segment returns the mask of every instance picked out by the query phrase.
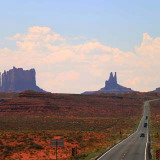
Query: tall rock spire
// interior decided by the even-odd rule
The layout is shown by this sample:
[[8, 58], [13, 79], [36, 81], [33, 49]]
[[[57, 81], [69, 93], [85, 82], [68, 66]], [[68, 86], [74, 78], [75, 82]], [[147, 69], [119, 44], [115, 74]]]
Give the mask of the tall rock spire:
[[117, 85], [117, 75], [115, 71], [114, 80]]
[[114, 76], [113, 78], [113, 74], [111, 71], [110, 75], [109, 80], [105, 82], [105, 88], [108, 89], [112, 89], [117, 87], [117, 80], [116, 71]]
[[123, 93], [127, 92], [125, 93], [132, 92], [137, 92], [135, 91], [134, 91], [130, 88], [125, 87], [118, 84], [117, 81], [117, 75], [115, 71], [114, 77], [112, 72], [111, 72], [108, 80], [105, 81], [105, 87], [104, 87], [97, 91], [88, 91], [83, 93], [83, 94], [87, 94], [100, 93]]
[[124, 93], [133, 92], [137, 92], [135, 91], [134, 91], [130, 88], [125, 87], [118, 84], [117, 81], [117, 75], [115, 71], [114, 77], [112, 72], [111, 72], [108, 80], [105, 81], [105, 87], [104, 87], [97, 91], [88, 91], [83, 93], [83, 94], [87, 94], [100, 93]]
[[2, 89], [6, 89], [6, 81], [7, 83], [6, 78], [6, 72], [5, 69], [3, 74], [2, 72]]
[[110, 76], [108, 81], [113, 81], [114, 77], [113, 79], [113, 73], [111, 71]]

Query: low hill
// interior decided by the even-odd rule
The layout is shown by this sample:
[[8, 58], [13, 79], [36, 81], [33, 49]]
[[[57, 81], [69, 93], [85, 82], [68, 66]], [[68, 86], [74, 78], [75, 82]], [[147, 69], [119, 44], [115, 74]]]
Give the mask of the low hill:
[[[126, 112], [130, 112], [130, 114], [137, 114], [133, 112], [133, 107], [140, 106], [141, 106], [145, 98], [146, 99], [150, 99], [151, 97], [155, 97], [158, 95], [155, 93], [151, 93], [147, 95], [142, 93], [137, 93], [113, 94], [98, 94], [90, 95], [68, 94], [57, 94], [45, 93], [30, 91], [26, 91], [24, 92], [19, 93], [18, 97], [13, 98], [9, 99], [6, 99], [0, 102], [0, 115], [8, 114], [11, 115], [29, 115], [60, 116], [71, 116], [90, 117], [94, 117], [98, 116], [99, 117], [114, 116], [116, 111], [116, 115], [120, 116], [122, 115], [122, 111], [124, 107], [127, 107]], [[138, 111], [139, 107], [137, 107]], [[136, 111], [135, 108], [134, 111]]]

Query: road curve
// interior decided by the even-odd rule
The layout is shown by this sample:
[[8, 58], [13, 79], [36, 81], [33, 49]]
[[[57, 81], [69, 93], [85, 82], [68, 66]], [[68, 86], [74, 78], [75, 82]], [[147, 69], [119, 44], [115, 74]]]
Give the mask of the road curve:
[[[141, 119], [138, 127], [136, 131], [127, 138], [113, 147], [107, 151], [102, 155], [95, 159], [98, 160], [149, 160], [147, 148], [148, 144], [148, 136], [149, 132], [148, 127], [144, 127], [144, 123], [147, 123], [148, 125], [148, 119], [146, 119], [146, 116], [149, 116], [149, 102], [151, 101], [146, 101], [144, 104], [144, 110], [143, 115]], [[141, 132], [142, 133], [145, 133], [145, 137], [140, 137]]]

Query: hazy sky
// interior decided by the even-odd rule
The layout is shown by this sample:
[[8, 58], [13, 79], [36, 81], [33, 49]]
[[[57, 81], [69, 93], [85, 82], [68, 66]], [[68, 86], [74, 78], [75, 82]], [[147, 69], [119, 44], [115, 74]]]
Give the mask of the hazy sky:
[[56, 92], [75, 93], [80, 93], [87, 90], [96, 90], [104, 86], [104, 82], [108, 77], [111, 71], [118, 73], [118, 82], [122, 85], [129, 87], [135, 90], [145, 91], [152, 90], [160, 86], [160, 23], [159, 19], [160, 15], [160, 1], [156, 0], [136, 0], [132, 1], [126, 0], [42, 0], [6, 0], [0, 2], [0, 71], [7, 70], [13, 67], [22, 67], [25, 69], [35, 68], [37, 72], [37, 82], [39, 86], [48, 91]]

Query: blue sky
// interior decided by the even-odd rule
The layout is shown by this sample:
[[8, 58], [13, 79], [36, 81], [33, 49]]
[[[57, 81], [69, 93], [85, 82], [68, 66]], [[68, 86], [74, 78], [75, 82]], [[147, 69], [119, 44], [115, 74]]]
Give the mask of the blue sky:
[[47, 26], [51, 28], [57, 32], [62, 34], [65, 36], [84, 36], [89, 39], [95, 38], [102, 42], [102, 43], [113, 47], [117, 47], [125, 51], [129, 51], [134, 49], [134, 46], [140, 43], [142, 38], [142, 34], [146, 32], [153, 36], [153, 37], [160, 36], [159, 30], [160, 26], [159, 18], [160, 14], [159, 5], [160, 7], [160, 1], [156, 0], [153, 1], [149, 0], [136, 0], [132, 1], [126, 0], [84, 0], [31, 0], [6, 0], [0, 2], [0, 13], [1, 25], [0, 36], [1, 34], [0, 42], [4, 45], [4, 38], [12, 35], [18, 32], [24, 32], [25, 29], [31, 26], [39, 25], [40, 26]]
[[[51, 83], [57, 92], [65, 92], [80, 93], [87, 89], [91, 89], [93, 90], [103, 86], [105, 80], [109, 74], [110, 71], [119, 71], [120, 82], [124, 85], [127, 85], [134, 88], [133, 89], [145, 91], [160, 86], [158, 73], [154, 70], [159, 67], [158, 62], [153, 65], [151, 61], [159, 58], [159, 50], [158, 46], [160, 41], [156, 39], [160, 36], [160, 20], [159, 22], [160, 12], [159, 8], [160, 4], [160, 1], [156, 0], [135, 0], [133, 1], [125, 0], [44, 0], [6, 0], [0, 2], [0, 59], [3, 61], [12, 61], [12, 63], [1, 66], [0, 70], [9, 69], [13, 65], [26, 68], [28, 69], [34, 67], [37, 71], [37, 82], [44, 88], [52, 91], [53, 89], [46, 85], [46, 83]], [[42, 48], [42, 43], [35, 38], [34, 41], [27, 38], [37, 34], [37, 29], [38, 31], [39, 37], [44, 37], [40, 34], [45, 31], [45, 36], [53, 36], [51, 41], [45, 41], [45, 45]], [[38, 65], [39, 64], [36, 60], [40, 57], [46, 62], [47, 57], [49, 54], [53, 56], [53, 63], [47, 64], [46, 70]], [[58, 88], [55, 83], [64, 75], [68, 76], [67, 82], [71, 84], [67, 87], [60, 83]], [[21, 57], [30, 56], [28, 52], [32, 53], [35, 63], [24, 63]], [[147, 78], [145, 74], [150, 70], [148, 82], [143, 83], [143, 80]], [[85, 83], [87, 86], [77, 88], [76, 89], [77, 83]], [[90, 74], [84, 73], [85, 67], [90, 67]], [[48, 76], [49, 82], [44, 81], [42, 74]], [[143, 69], [137, 72], [137, 60], [139, 67], [143, 65]], [[73, 82], [69, 82], [71, 80], [69, 74], [75, 81], [75, 87], [72, 87]], [[110, 64], [108, 60], [116, 60], [115, 64]], [[76, 56], [80, 56], [81, 62], [75, 60]], [[98, 57], [101, 62], [99, 64], [94, 60]], [[53, 33], [60, 34], [59, 38], [52, 40], [57, 36]], [[58, 77], [56, 81], [52, 84], [53, 77]], [[18, 33], [21, 36], [17, 38], [13, 37]], [[41, 44], [41, 47], [38, 48], [35, 44]], [[52, 48], [58, 44], [60, 48]], [[93, 84], [88, 88], [86, 87], [92, 82]], [[81, 78], [88, 76], [85, 81]], [[18, 64], [17, 61], [22, 61], [22, 64]], [[76, 39], [72, 37], [82, 37]], [[44, 50], [43, 54], [39, 53]], [[32, 31], [28, 31], [30, 27]], [[119, 51], [115, 51], [116, 47]], [[55, 54], [59, 52], [59, 56]], [[12, 60], [12, 56], [16, 58]], [[34, 26], [39, 26], [35, 28]]]

